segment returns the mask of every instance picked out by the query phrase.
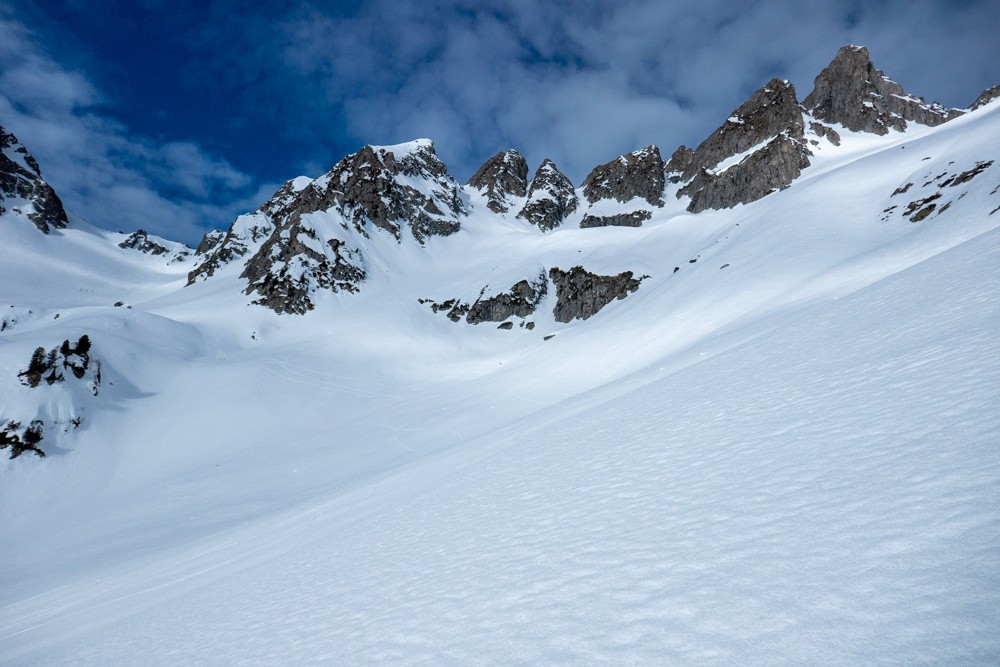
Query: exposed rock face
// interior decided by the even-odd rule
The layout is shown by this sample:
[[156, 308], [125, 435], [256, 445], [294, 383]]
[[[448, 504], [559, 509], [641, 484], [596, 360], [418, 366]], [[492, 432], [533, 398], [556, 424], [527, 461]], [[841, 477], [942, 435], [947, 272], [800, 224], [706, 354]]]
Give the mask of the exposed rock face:
[[202, 240], [197, 254], [205, 259], [188, 274], [188, 286], [200, 279], [207, 279], [223, 267], [245, 256], [252, 250], [256, 251], [264, 239], [272, 234], [275, 227], [270, 217], [262, 212], [263, 206], [256, 213], [239, 216], [220, 240], [215, 240], [214, 231], [207, 234]]
[[432, 142], [428, 140], [417, 141], [390, 147], [365, 147], [357, 153], [344, 158], [324, 177], [314, 182], [316, 192], [302, 193], [311, 200], [305, 203], [300, 196], [298, 205], [303, 213], [313, 210], [325, 210], [336, 206], [347, 220], [361, 233], [368, 237], [369, 225], [390, 232], [399, 242], [403, 225], [408, 226], [414, 238], [422, 245], [429, 236], [444, 236], [459, 231], [459, 219], [465, 212], [457, 183], [448, 175], [446, 166], [436, 155]]
[[[434, 312], [446, 311], [446, 315], [453, 321], [458, 322], [464, 317], [467, 322], [474, 325], [486, 322], [503, 322], [512, 317], [526, 318], [532, 315], [547, 292], [548, 283], [544, 270], [533, 281], [521, 280], [506, 291], [483, 299], [486, 289], [482, 290], [478, 299], [472, 304], [464, 303], [457, 299], [450, 299], [440, 303], [427, 299], [422, 299], [420, 303], [428, 303]], [[512, 322], [510, 326], [502, 328], [512, 329]], [[528, 328], [534, 328], [532, 323]]]
[[40, 169], [36, 161], [14, 135], [0, 127], [0, 216], [8, 210], [23, 214], [41, 231], [47, 234], [53, 228], [61, 229], [67, 227], [68, 221], [62, 202], [51, 187], [42, 179]]
[[366, 147], [346, 157], [319, 179], [297, 178], [284, 184], [269, 201], [252, 214], [240, 216], [222, 239], [207, 235], [201, 245], [205, 260], [189, 274], [189, 284], [212, 275], [221, 267], [249, 255], [240, 277], [250, 280], [245, 293], [258, 297], [254, 302], [281, 313], [306, 313], [315, 306], [311, 297], [317, 290], [356, 291], [366, 275], [365, 259], [356, 239], [373, 239], [374, 228], [389, 232], [397, 244], [402, 242], [405, 227], [420, 245], [430, 236], [452, 234], [460, 228], [459, 217], [466, 214], [457, 183], [448, 175], [446, 166], [437, 158], [431, 141], [421, 140], [390, 147]]
[[525, 318], [534, 313], [537, 306], [547, 292], [548, 283], [543, 271], [533, 282], [522, 280], [512, 286], [510, 290], [485, 299], [481, 298], [470, 307], [466, 320], [473, 325], [483, 322], [502, 322], [511, 317]]
[[318, 289], [355, 292], [366, 276], [360, 251], [346, 247], [345, 242], [337, 238], [327, 239], [320, 237], [317, 229], [300, 218], [283, 227], [283, 234], [273, 234], [247, 263], [241, 277], [250, 280], [245, 292], [249, 295], [259, 295], [254, 303], [265, 306], [278, 313], [304, 314], [315, 307], [311, 295]]
[[871, 62], [868, 50], [864, 47], [848, 45], [841, 48], [828, 66], [816, 77], [814, 89], [802, 103], [815, 119], [840, 124], [851, 130], [886, 135], [890, 129], [905, 130], [908, 120], [933, 127], [964, 113], [956, 109], [946, 109], [935, 103], [928, 104], [921, 98], [908, 94], [895, 82], [887, 78]]
[[205, 255], [215, 248], [222, 242], [226, 235], [226, 233], [220, 230], [212, 230], [204, 235], [196, 249], [195, 254], [198, 255]]
[[562, 174], [551, 160], [545, 159], [536, 171], [527, 194], [527, 202], [518, 215], [543, 231], [548, 231], [560, 225], [566, 217], [577, 209], [578, 201], [573, 185], [566, 176]]
[[683, 179], [683, 174], [688, 168], [694, 158], [694, 151], [684, 145], [680, 145], [675, 151], [665, 165], [664, 169], [667, 174], [667, 181], [674, 183], [680, 183]]
[[124, 249], [132, 249], [146, 254], [150, 254], [156, 256], [166, 254], [170, 249], [150, 239], [146, 230], [139, 229], [117, 245]]
[[497, 154], [480, 167], [468, 182], [469, 186], [483, 193], [487, 200], [487, 208], [498, 214], [506, 213], [510, 209], [512, 197], [524, 197], [528, 188], [527, 180], [528, 166], [523, 156], [515, 150], [508, 150]]
[[593, 169], [583, 182], [583, 193], [591, 204], [603, 199], [613, 199], [623, 203], [636, 198], [643, 198], [651, 205], [661, 205], [664, 186], [664, 164], [657, 146], [651, 146], [626, 154]]
[[789, 185], [809, 163], [810, 152], [804, 137], [804, 118], [791, 82], [773, 78], [731, 114], [729, 118], [688, 156], [685, 152], [678, 161], [687, 164], [679, 179], [687, 184], [677, 194], [692, 197], [688, 209], [694, 213], [709, 209], [720, 209], [754, 201]]
[[584, 217], [580, 224], [580, 228], [587, 228], [611, 226], [639, 227], [644, 221], [649, 220], [652, 216], [650, 211], [642, 210], [629, 213], [606, 216], [596, 216], [588, 214]]
[[583, 267], [577, 266], [567, 271], [556, 268], [550, 270], [549, 275], [555, 285], [557, 293], [557, 302], [553, 312], [557, 322], [567, 323], [575, 319], [586, 319], [598, 312], [611, 301], [624, 298], [629, 294], [637, 290], [643, 278], [634, 278], [630, 270], [614, 276], [603, 276], [586, 271]]
[[1000, 97], [1000, 84], [999, 84], [987, 89], [980, 94], [970, 108], [973, 110], [977, 109]]

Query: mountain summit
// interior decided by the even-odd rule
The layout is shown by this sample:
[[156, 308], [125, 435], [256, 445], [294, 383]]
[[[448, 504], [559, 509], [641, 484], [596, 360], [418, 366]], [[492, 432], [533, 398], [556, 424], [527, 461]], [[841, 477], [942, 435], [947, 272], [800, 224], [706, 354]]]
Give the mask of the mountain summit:
[[68, 223], [67, 216], [60, 199], [53, 189], [41, 178], [41, 171], [37, 162], [15, 136], [0, 126], [0, 216], [9, 210], [12, 214], [25, 216], [42, 232], [48, 234], [51, 229], [65, 228]]
[[861, 46], [848, 45], [841, 48], [828, 66], [816, 77], [814, 90], [803, 100], [803, 105], [816, 119], [842, 125], [852, 131], [886, 134], [892, 129], [901, 131], [906, 129], [908, 120], [923, 125], [935, 126], [961, 115], [963, 111], [956, 109], [947, 109], [936, 103], [927, 104], [924, 99], [907, 93], [899, 84], [884, 76], [883, 72], [875, 67], [866, 48]]

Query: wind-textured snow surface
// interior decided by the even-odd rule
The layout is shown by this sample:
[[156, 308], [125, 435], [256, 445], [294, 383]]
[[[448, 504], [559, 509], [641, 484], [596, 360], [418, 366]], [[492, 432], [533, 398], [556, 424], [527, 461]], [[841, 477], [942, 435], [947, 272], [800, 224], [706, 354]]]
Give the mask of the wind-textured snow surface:
[[[519, 223], [472, 215], [452, 237], [385, 250], [360, 295], [324, 295], [310, 315], [289, 319], [246, 304], [235, 278], [182, 287], [180, 270], [144, 257], [104, 258], [114, 281], [63, 268], [47, 275], [51, 289], [74, 283], [84, 296], [21, 285], [11, 299], [34, 313], [0, 337], [0, 368], [23, 366], [34, 347], [86, 332], [119, 381], [110, 408], [95, 404], [76, 440], [44, 459], [23, 457], [4, 465], [0, 482], [0, 661], [11, 664], [340, 664], [593, 663], [996, 664], [1000, 659], [1000, 218], [1000, 163], [955, 187], [934, 185], [1000, 155], [1000, 105], [993, 104], [938, 127], [868, 139], [843, 130], [843, 146], [818, 146], [813, 164], [792, 187], [750, 205], [692, 216], [674, 201], [640, 228], [559, 229], [543, 234]], [[638, 291], [583, 322], [554, 323], [552, 293], [543, 300], [533, 331], [452, 322], [417, 303], [416, 297], [473, 299], [485, 285], [497, 292], [548, 267], [578, 265], [605, 275], [628, 270], [647, 276]], [[951, 207], [914, 223], [899, 212], [917, 194], [891, 194], [909, 182], [940, 192]], [[82, 232], [67, 232], [15, 254], [7, 244], [0, 260], [25, 272], [44, 250], [71, 266], [52, 246]], [[96, 244], [79, 243], [90, 265], [104, 257]], [[108, 304], [119, 292], [133, 309]]]

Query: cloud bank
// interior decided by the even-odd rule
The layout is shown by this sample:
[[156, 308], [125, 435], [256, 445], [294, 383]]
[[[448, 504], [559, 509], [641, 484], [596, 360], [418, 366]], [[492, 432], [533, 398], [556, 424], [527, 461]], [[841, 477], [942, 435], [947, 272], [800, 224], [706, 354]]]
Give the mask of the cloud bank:
[[131, 231], [139, 228], [171, 238], [193, 242], [208, 228], [259, 204], [273, 192], [274, 184], [255, 186], [255, 178], [234, 168], [224, 158], [207, 155], [197, 144], [181, 141], [158, 142], [132, 133], [110, 115], [99, 92], [84, 73], [66, 70], [49, 56], [20, 23], [0, 17], [0, 122], [17, 136], [40, 161], [44, 178], [55, 187], [69, 210], [93, 224], [113, 230]]
[[[0, 121], [20, 133], [69, 207], [98, 225], [129, 230], [142, 225], [157, 233], [190, 240], [207, 227], [225, 226], [236, 212], [252, 208], [273, 191], [276, 179], [323, 172], [341, 157], [367, 143], [386, 144], [430, 136], [455, 176], [463, 180], [493, 153], [512, 147], [521, 150], [533, 166], [549, 156], [578, 184], [592, 167], [627, 151], [655, 143], [667, 155], [680, 144], [697, 145], [760, 85], [775, 76], [790, 79], [804, 99], [815, 77], [845, 42], [867, 45], [877, 65], [911, 92], [953, 106], [967, 106], [981, 90], [1000, 81], [1000, 4], [992, 0], [890, 0], [805, 3], [799, 1], [621, 0], [617, 3], [577, 0], [446, 0], [430, 3], [407, 0], [369, 0], [348, 6], [341, 2], [285, 0], [262, 4], [219, 0], [209, 4], [144, 0], [107, 13], [108, 31], [137, 24], [164, 26], [189, 89], [213, 95], [211, 136], [170, 135], [162, 140], [134, 133], [117, 118], [144, 113], [141, 99], [116, 99], [113, 109], [92, 81], [107, 80], [107, 72], [81, 72], [62, 66], [44, 22], [55, 16], [83, 17], [82, 13], [43, 11], [32, 36], [8, 9], [0, 30]], [[181, 99], [171, 113], [204, 114], [197, 99]], [[49, 36], [48, 51], [35, 40]], [[203, 149], [210, 143], [221, 155]]]

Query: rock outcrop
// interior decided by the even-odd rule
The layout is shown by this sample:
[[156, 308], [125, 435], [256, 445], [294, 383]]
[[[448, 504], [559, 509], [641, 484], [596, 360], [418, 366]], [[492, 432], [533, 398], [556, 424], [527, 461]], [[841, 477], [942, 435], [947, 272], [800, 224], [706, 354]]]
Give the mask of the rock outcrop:
[[366, 276], [360, 251], [347, 246], [343, 240], [336, 238], [324, 238], [322, 230], [299, 217], [280, 228], [282, 232], [273, 234], [250, 259], [240, 277], [250, 281], [244, 293], [257, 296], [253, 303], [264, 306], [280, 314], [304, 314], [314, 308], [312, 294], [319, 290], [356, 292]]
[[628, 202], [636, 198], [644, 199], [652, 206], [661, 205], [664, 186], [664, 163], [657, 147], [652, 145], [643, 149], [625, 154], [609, 162], [594, 168], [584, 181], [582, 188], [584, 195], [591, 204], [606, 199], [612, 199], [622, 203]]
[[628, 213], [603, 216], [597, 216], [590, 214], [585, 215], [580, 224], [580, 228], [587, 228], [611, 226], [640, 227], [643, 222], [649, 220], [652, 216], [652, 212], [645, 210], [641, 210]]
[[694, 158], [694, 151], [682, 144], [678, 147], [664, 166], [664, 170], [666, 173], [666, 180], [671, 183], [680, 183], [683, 179], [683, 175], [687, 170]]
[[665, 184], [665, 166], [657, 147], [649, 146], [643, 149], [623, 155], [592, 170], [583, 183], [583, 193], [590, 205], [581, 223], [581, 228], [612, 226], [623, 226], [636, 227], [652, 217], [652, 208], [664, 205], [662, 197]]
[[556, 268], [550, 269], [549, 276], [555, 285], [557, 296], [553, 313], [557, 322], [567, 323], [575, 319], [587, 319], [598, 312], [609, 303], [617, 299], [623, 299], [629, 294], [637, 290], [643, 278], [635, 278], [630, 270], [617, 275], [603, 276], [586, 271], [582, 266], [576, 266], [567, 271]]
[[816, 77], [814, 90], [803, 101], [804, 107], [818, 120], [840, 124], [852, 131], [887, 134], [890, 129], [905, 130], [908, 121], [931, 126], [935, 126], [964, 113], [956, 109], [946, 109], [936, 103], [928, 104], [921, 98], [909, 94], [897, 83], [887, 78], [872, 64], [867, 48], [849, 45], [841, 48], [828, 66]]
[[337, 163], [327, 174], [314, 180], [302, 177], [287, 182], [253, 214], [240, 216], [220, 241], [217, 234], [206, 235], [198, 249], [204, 259], [189, 275], [189, 284], [211, 276], [222, 267], [248, 256], [240, 276], [249, 281], [244, 293], [256, 297], [254, 302], [281, 313], [305, 314], [315, 306], [311, 295], [320, 290], [355, 292], [366, 275], [365, 260], [360, 241], [377, 243], [376, 235], [386, 231], [396, 243], [404, 243], [404, 229], [421, 246], [431, 236], [456, 233], [465, 210], [458, 184], [448, 175], [446, 166], [437, 158], [431, 141], [419, 140], [396, 146], [382, 147], [367, 146]]
[[980, 94], [970, 108], [973, 110], [977, 109], [991, 102], [996, 99], [1000, 98], [1000, 84], [999, 84], [987, 89]]
[[562, 174], [551, 160], [545, 159], [536, 171], [527, 193], [527, 202], [518, 214], [518, 218], [523, 218], [543, 231], [548, 231], [560, 225], [571, 213], [575, 212], [578, 206], [578, 199], [571, 181]]
[[350, 224], [361, 234], [369, 236], [372, 227], [388, 231], [400, 242], [403, 227], [407, 227], [418, 243], [423, 244], [429, 237], [450, 235], [460, 229], [460, 219], [465, 213], [458, 184], [449, 176], [445, 164], [437, 157], [432, 141], [423, 139], [395, 146], [381, 147], [367, 146], [340, 161], [327, 175], [313, 182], [312, 187], [304, 189], [291, 205], [303, 213], [336, 207]]
[[220, 230], [212, 230], [204, 235], [201, 240], [195, 251], [195, 255], [206, 255], [220, 244], [224, 240], [226, 233]]
[[13, 134], [0, 127], [0, 216], [8, 211], [26, 216], [40, 231], [47, 234], [53, 229], [65, 228], [69, 222], [61, 200], [52, 188], [41, 178], [41, 171], [37, 162]]
[[688, 210], [695, 213], [708, 209], [722, 209], [755, 201], [777, 190], [787, 187], [809, 163], [810, 152], [805, 137], [805, 120], [792, 83], [774, 78], [757, 91], [730, 115], [725, 122], [692, 152], [681, 147], [671, 159], [671, 167], [685, 165], [676, 180], [686, 184], [678, 191], [678, 196], [691, 196]]
[[[544, 271], [533, 280], [521, 280], [506, 291], [489, 297], [484, 297], [487, 288], [483, 288], [478, 299], [471, 304], [463, 302], [458, 299], [450, 299], [439, 303], [429, 299], [420, 299], [421, 303], [428, 304], [435, 313], [444, 311], [451, 321], [459, 322], [464, 318], [468, 323], [474, 325], [486, 322], [504, 322], [514, 317], [523, 319], [533, 315], [548, 289], [548, 282]], [[535, 328], [531, 322], [527, 328]]]
[[527, 180], [528, 167], [525, 158], [515, 150], [508, 150], [497, 154], [480, 167], [468, 182], [468, 186], [481, 192], [487, 200], [487, 206], [492, 212], [500, 214], [507, 213], [511, 206], [513, 198], [520, 198], [526, 195], [528, 185]]
[[144, 230], [140, 229], [130, 235], [117, 246], [123, 249], [131, 249], [140, 252], [156, 256], [165, 254], [169, 252], [168, 248], [150, 239], [148, 233]]

